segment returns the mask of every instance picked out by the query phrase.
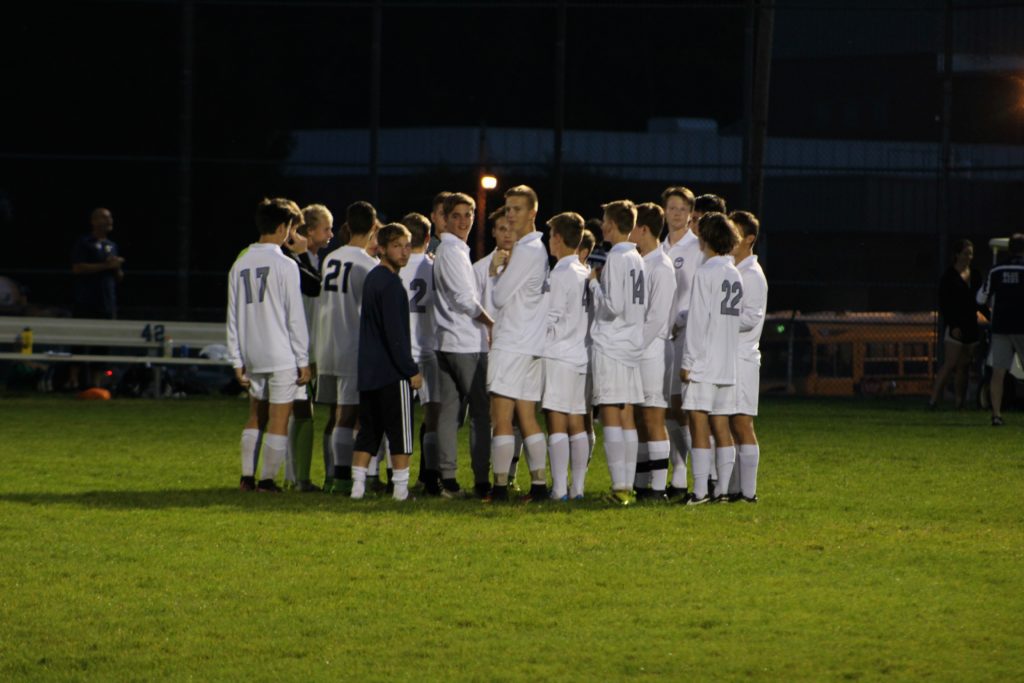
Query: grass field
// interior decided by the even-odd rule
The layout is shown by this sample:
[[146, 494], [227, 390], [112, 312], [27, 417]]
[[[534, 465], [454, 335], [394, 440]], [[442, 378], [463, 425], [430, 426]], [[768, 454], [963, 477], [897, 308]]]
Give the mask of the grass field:
[[769, 401], [758, 423], [763, 452], [758, 505], [610, 508], [596, 500], [609, 482], [599, 446], [588, 480], [589, 501], [579, 504], [485, 506], [475, 501], [352, 501], [315, 494], [257, 495], [237, 492], [237, 443], [246, 408], [242, 400], [76, 402], [65, 398], [1, 399], [0, 464], [0, 680], [620, 680], [624, 679], [767, 680], [1019, 680], [1024, 663], [1024, 416], [1011, 413], [1006, 428], [992, 429], [983, 413], [921, 412], [915, 404], [892, 401]]

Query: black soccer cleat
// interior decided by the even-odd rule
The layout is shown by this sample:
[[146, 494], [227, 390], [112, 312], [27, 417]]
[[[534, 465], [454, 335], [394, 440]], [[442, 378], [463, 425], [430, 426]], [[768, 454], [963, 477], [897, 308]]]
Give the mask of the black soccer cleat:
[[669, 500], [674, 502], [678, 500], [684, 501], [688, 498], [689, 494], [688, 488], [679, 488], [672, 486], [666, 488], [665, 494]]
[[240, 480], [239, 489], [244, 492], [254, 491], [256, 488], [256, 482], [254, 476], [242, 476]]
[[504, 502], [508, 502], [509, 498], [508, 487], [495, 485], [490, 490], [481, 500], [483, 503]]
[[1005, 422], [1001, 416], [993, 416], [991, 419], [991, 425], [995, 427], [996, 426], [1004, 426]]
[[530, 490], [527, 494], [520, 497], [519, 501], [523, 503], [536, 502], [547, 502], [550, 498], [550, 492], [545, 484], [532, 484]]
[[282, 489], [275, 483], [273, 479], [262, 479], [257, 484], [255, 489], [257, 493], [281, 493]]
[[478, 482], [474, 484], [474, 496], [479, 499], [483, 499], [486, 495], [487, 496], [491, 489], [491, 484], [488, 482]]

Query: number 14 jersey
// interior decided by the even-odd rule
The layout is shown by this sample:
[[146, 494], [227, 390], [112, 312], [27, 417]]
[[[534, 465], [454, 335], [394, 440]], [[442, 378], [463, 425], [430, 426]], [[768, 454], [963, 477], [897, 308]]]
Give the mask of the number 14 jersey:
[[690, 305], [686, 329], [682, 368], [690, 370], [690, 381], [722, 385], [732, 385], [736, 383], [736, 368], [742, 296], [743, 292], [742, 277], [734, 265], [732, 256], [721, 255], [710, 258], [696, 270], [692, 287]]
[[362, 248], [345, 245], [333, 251], [324, 259], [322, 269], [322, 280], [315, 348], [318, 374], [355, 378], [358, 374], [358, 351], [363, 283], [368, 273], [379, 263]]

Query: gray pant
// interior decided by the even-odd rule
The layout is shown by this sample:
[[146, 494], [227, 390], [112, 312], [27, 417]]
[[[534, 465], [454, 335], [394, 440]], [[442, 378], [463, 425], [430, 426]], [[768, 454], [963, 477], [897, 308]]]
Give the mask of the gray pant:
[[454, 353], [438, 351], [437, 355], [440, 381], [440, 407], [437, 432], [441, 474], [444, 479], [455, 479], [457, 468], [457, 439], [460, 403], [463, 398], [468, 398], [471, 421], [471, 462], [475, 483], [489, 483], [491, 426], [489, 397], [486, 389], [487, 353]]

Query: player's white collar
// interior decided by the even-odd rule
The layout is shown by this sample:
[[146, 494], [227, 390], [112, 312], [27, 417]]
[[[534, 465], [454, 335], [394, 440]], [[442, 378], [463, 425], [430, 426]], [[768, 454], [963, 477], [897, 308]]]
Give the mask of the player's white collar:
[[623, 252], [625, 251], [636, 250], [636, 245], [627, 240], [614, 245], [613, 245], [609, 252]]
[[751, 268], [758, 263], [758, 258], [756, 254], [752, 254], [740, 262], [735, 264], [737, 268], [743, 270]]
[[540, 239], [541, 239], [542, 235], [541, 231], [533, 230], [533, 231], [524, 236], [517, 241], [517, 244], [523, 244]]
[[556, 262], [555, 268], [564, 268], [571, 267], [571, 261], [576, 260], [574, 261], [579, 262], [579, 258], [577, 254], [574, 253], [563, 257]]

